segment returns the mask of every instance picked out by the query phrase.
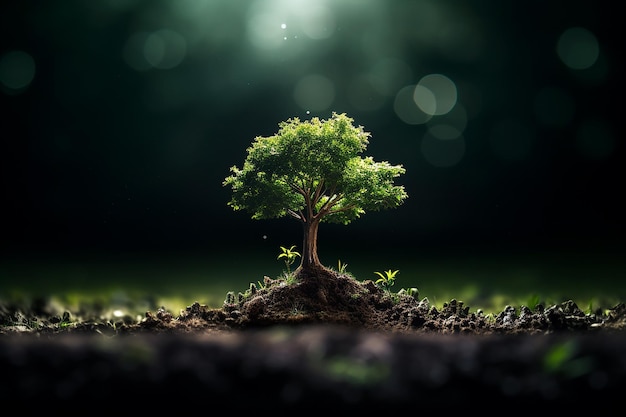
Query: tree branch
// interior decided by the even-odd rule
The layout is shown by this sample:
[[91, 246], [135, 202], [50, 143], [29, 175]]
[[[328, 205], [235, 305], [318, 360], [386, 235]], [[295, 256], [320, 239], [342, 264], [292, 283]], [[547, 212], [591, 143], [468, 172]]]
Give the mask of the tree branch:
[[322, 194], [323, 195], [325, 191], [325, 185], [324, 187], [325, 182], [322, 178], [319, 182], [317, 188], [316, 186], [315, 194], [313, 198], [314, 203], [316, 204], [319, 200]]
[[333, 210], [332, 209], [328, 210], [327, 214], [333, 214], [342, 212], [350, 210], [357, 206], [355, 205], [357, 204], [350, 204], [339, 209]]
[[298, 186], [293, 183], [289, 183], [290, 188], [296, 192], [302, 195], [305, 195], [305, 192], [304, 188]]
[[287, 213], [294, 218], [300, 221], [303, 221], [302, 212], [298, 213], [291, 209], [287, 209]]
[[[338, 204], [344, 197], [344, 193], [339, 193], [341, 194], [332, 194], [332, 196], [321, 206], [318, 214], [320, 217], [328, 214], [332, 212], [332, 208]], [[339, 211], [334, 211], [337, 212]]]

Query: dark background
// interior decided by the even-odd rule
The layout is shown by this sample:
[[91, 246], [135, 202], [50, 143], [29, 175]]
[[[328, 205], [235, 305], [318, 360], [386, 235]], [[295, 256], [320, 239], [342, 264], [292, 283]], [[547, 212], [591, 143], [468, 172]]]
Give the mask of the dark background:
[[[398, 210], [368, 213], [348, 226], [326, 225], [320, 231], [320, 247], [337, 245], [436, 253], [454, 247], [490, 251], [536, 249], [621, 252], [624, 235], [624, 24], [618, 2], [592, 1], [281, 1], [65, 1], [5, 1], [0, 8], [0, 59], [4, 58], [4, 73], [15, 71], [16, 63], [5, 58], [16, 50], [27, 54], [35, 65], [32, 80], [22, 86], [1, 84], [2, 144], [1, 158], [3, 226], [0, 240], [3, 257], [88, 251], [99, 253], [142, 251], [155, 254], [197, 251], [213, 257], [216, 249], [252, 248], [270, 241], [271, 246], [300, 244], [301, 226], [289, 219], [252, 221], [247, 214], [228, 209], [229, 190], [221, 186], [230, 166], [243, 164], [246, 148], [255, 137], [275, 134], [279, 122], [291, 117], [329, 117], [332, 111], [345, 112], [373, 134], [366, 154], [404, 166], [408, 172], [400, 179], [410, 197]], [[394, 93], [435, 72], [449, 77], [457, 86], [459, 107], [466, 109], [462, 157], [452, 166], [433, 166], [420, 150], [428, 125], [405, 123], [394, 111]], [[556, 48], [561, 34], [571, 28], [582, 27], [594, 35], [601, 53], [590, 68], [571, 69], [560, 58]], [[308, 108], [294, 96], [299, 81], [314, 73], [331, 82], [335, 92], [329, 105]], [[364, 80], [381, 61], [403, 63], [387, 75], [385, 94], [355, 80]], [[144, 54], [150, 44], [151, 62]]]

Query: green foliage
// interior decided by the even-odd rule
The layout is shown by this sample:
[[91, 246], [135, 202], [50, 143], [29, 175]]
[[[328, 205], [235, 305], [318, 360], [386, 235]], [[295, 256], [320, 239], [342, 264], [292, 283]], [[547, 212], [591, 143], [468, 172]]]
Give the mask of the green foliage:
[[561, 374], [569, 378], [577, 378], [592, 372], [596, 365], [592, 357], [586, 356], [581, 357], [577, 355], [578, 346], [574, 340], [567, 340], [567, 341], [556, 343], [545, 353], [543, 360], [543, 367], [546, 372], [556, 374]]
[[251, 213], [253, 219], [279, 218], [288, 215], [303, 222], [314, 216], [324, 221], [347, 224], [368, 210], [398, 207], [407, 197], [404, 187], [394, 185], [394, 179], [406, 171], [401, 165], [392, 165], [387, 162], [374, 162], [372, 158], [359, 156], [366, 148], [369, 142], [370, 133], [364, 131], [362, 126], [353, 126], [353, 120], [344, 114], [333, 113], [327, 121], [316, 118], [303, 122], [298, 118], [292, 118], [280, 123], [278, 133], [268, 137], [257, 137], [247, 151], [247, 156], [241, 168], [235, 166], [231, 167], [231, 175], [225, 178], [223, 185], [232, 187], [232, 198], [227, 204], [235, 210], [245, 210]]
[[541, 302], [541, 299], [539, 295], [535, 294], [531, 294], [526, 301], [525, 304], [531, 311], [535, 311], [537, 307]]
[[342, 263], [341, 260], [338, 260], [338, 272], [344, 274], [346, 273], [347, 264]]
[[316, 364], [316, 368], [334, 380], [347, 382], [353, 385], [368, 386], [377, 386], [383, 381], [387, 380], [391, 371], [389, 365], [375, 361], [364, 361], [356, 360], [343, 356], [337, 355], [322, 359]]
[[395, 283], [396, 277], [400, 270], [393, 270], [389, 269], [383, 273], [377, 271], [373, 273], [381, 277], [375, 281], [376, 285], [384, 290], [396, 303], [404, 296], [414, 297], [412, 298], [418, 299], [419, 295], [419, 291], [417, 287], [402, 288], [396, 293], [391, 293], [391, 288]]
[[65, 311], [62, 316], [58, 319], [57, 326], [62, 329], [70, 327], [72, 324], [71, 316], [69, 312]]
[[404, 288], [400, 289], [397, 294], [400, 295], [405, 295], [410, 296], [416, 299], [419, 297], [419, 293], [418, 288], [414, 287], [411, 287], [406, 289]]
[[392, 271], [391, 268], [383, 273], [377, 271], [373, 273], [381, 277], [375, 281], [375, 284], [387, 291], [390, 291], [390, 289], [395, 283], [395, 278], [399, 271], [399, 270]]
[[369, 156], [361, 157], [369, 142], [370, 133], [364, 131], [363, 127], [353, 125], [353, 119], [346, 115], [333, 112], [329, 119], [323, 120], [316, 117], [304, 122], [295, 117], [280, 123], [277, 134], [267, 137], [257, 136], [247, 151], [247, 155], [242, 167], [232, 166], [230, 170], [231, 174], [224, 179], [223, 185], [231, 187], [232, 195], [227, 204], [235, 211], [244, 210], [250, 213], [253, 219], [267, 219], [288, 216], [301, 222], [305, 228], [301, 268], [323, 268], [317, 256], [317, 232], [320, 221], [347, 224], [369, 211], [399, 207], [408, 196], [403, 186], [394, 184], [394, 180], [406, 172], [402, 165], [391, 165], [388, 161], [376, 162]]
[[297, 246], [293, 245], [289, 248], [285, 248], [287, 247], [279, 246], [282, 252], [278, 255], [277, 259], [283, 258], [287, 269], [287, 274], [290, 275], [290, 269], [291, 265], [296, 261], [294, 260], [302, 254], [294, 250]]

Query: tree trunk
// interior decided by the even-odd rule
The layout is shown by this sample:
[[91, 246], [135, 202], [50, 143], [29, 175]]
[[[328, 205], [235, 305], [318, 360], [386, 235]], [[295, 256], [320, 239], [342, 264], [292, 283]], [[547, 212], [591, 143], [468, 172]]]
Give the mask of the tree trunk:
[[319, 224], [319, 220], [313, 218], [312, 220], [303, 222], [303, 246], [300, 269], [308, 271], [312, 271], [323, 268], [319, 260], [317, 250], [317, 237]]

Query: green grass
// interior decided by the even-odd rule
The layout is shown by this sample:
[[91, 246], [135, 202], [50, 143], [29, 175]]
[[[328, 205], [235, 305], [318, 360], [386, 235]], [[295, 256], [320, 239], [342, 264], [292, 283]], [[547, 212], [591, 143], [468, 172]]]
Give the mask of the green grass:
[[[334, 250], [319, 255], [325, 265], [337, 270], [340, 259], [346, 273], [361, 281], [379, 279], [374, 271], [398, 270], [392, 291], [414, 287], [419, 290], [419, 299], [426, 297], [438, 308], [453, 298], [463, 302], [473, 311], [480, 309], [486, 312], [500, 311], [506, 305], [520, 306], [539, 303], [554, 303], [572, 299], [582, 309], [613, 306], [626, 298], [625, 261], [618, 257], [599, 254], [584, 256], [577, 254], [517, 254], [504, 256], [459, 254], [415, 255], [388, 251], [354, 252]], [[285, 264], [276, 258], [277, 249], [269, 248], [254, 255], [243, 253], [232, 256], [226, 253], [159, 256], [77, 257], [70, 256], [0, 261], [0, 300], [43, 296], [50, 297], [73, 306], [88, 302], [107, 303], [111, 305], [136, 305], [140, 308], [162, 306], [175, 314], [194, 302], [220, 308], [228, 291], [244, 292], [252, 282], [262, 281], [265, 275], [276, 278], [284, 272]]]

